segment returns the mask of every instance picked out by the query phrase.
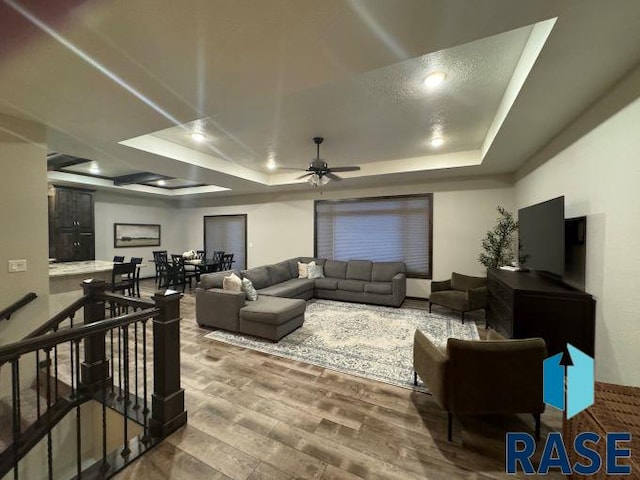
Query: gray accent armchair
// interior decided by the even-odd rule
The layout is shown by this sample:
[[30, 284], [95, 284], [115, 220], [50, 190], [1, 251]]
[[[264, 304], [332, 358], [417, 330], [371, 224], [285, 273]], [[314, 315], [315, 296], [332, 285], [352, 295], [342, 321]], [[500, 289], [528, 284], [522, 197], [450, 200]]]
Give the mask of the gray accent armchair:
[[414, 338], [413, 363], [414, 367], [414, 382], [417, 386], [417, 376], [422, 379], [440, 406], [448, 412], [448, 441], [452, 438], [453, 414], [477, 414], [530, 413], [534, 416], [536, 439], [540, 432], [540, 414], [544, 411], [543, 394], [543, 362], [546, 356], [546, 346], [544, 340], [539, 338], [508, 340], [493, 331], [489, 332], [488, 341], [464, 340], [449, 338], [445, 349], [437, 347], [421, 331], [416, 330]]
[[476, 277], [459, 274], [454, 272], [450, 280], [442, 281], [432, 281], [431, 286], [431, 294], [429, 298], [429, 313], [433, 304], [444, 306], [453, 310], [461, 312], [461, 319], [463, 324], [465, 319], [465, 312], [486, 308], [487, 300], [487, 281], [486, 277]]

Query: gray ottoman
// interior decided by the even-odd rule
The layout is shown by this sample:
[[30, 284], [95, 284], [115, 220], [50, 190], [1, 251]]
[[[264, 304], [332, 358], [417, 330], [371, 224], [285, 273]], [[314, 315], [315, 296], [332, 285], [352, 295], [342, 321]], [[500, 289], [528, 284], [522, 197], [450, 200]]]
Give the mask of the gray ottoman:
[[248, 302], [239, 311], [239, 331], [245, 333], [270, 340], [277, 341], [303, 325], [306, 302], [301, 299], [295, 299], [275, 297], [264, 295], [260, 295], [256, 301]]

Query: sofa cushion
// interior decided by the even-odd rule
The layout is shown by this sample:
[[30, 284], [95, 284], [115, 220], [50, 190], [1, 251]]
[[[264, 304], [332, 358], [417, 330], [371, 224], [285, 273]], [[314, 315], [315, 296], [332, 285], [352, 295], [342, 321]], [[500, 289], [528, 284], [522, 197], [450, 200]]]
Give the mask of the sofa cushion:
[[299, 296], [309, 291], [312, 291], [314, 287], [314, 280], [294, 278], [278, 284], [272, 285], [263, 289], [260, 289], [258, 293], [264, 295], [283, 297], [288, 297], [290, 298]]
[[240, 317], [242, 320], [268, 324], [273, 325], [280, 325], [300, 315], [304, 314], [306, 306], [306, 301], [299, 299], [282, 298], [270, 296], [260, 296], [256, 301], [248, 304], [240, 310]]
[[268, 270], [266, 266], [262, 266], [247, 270], [244, 270], [241, 272], [243, 277], [249, 278], [252, 282], [255, 288], [259, 290], [266, 287], [270, 286], [271, 282]]
[[229, 270], [225, 271], [205, 274], [202, 274], [200, 280], [199, 287], [205, 290], [213, 288], [217, 288], [222, 289], [224, 277], [228, 276], [232, 273], [234, 273], [238, 276], [240, 276], [240, 272], [236, 270]]
[[315, 280], [315, 289], [332, 290], [337, 290], [339, 280], [334, 278], [319, 278]]
[[312, 279], [324, 278], [325, 277], [324, 272], [324, 268], [322, 265], [318, 265], [312, 262], [311, 264], [308, 264], [308, 270], [307, 268], [308, 273], [307, 278]]
[[241, 278], [234, 273], [232, 273], [228, 276], [224, 277], [223, 282], [223, 291], [240, 292], [242, 289], [242, 282]]
[[272, 285], [284, 282], [292, 278], [290, 272], [288, 262], [281, 262], [276, 264], [267, 266], [268, 271], [270, 279]]
[[364, 292], [378, 294], [392, 294], [392, 284], [389, 282], [373, 282], [371, 283], [364, 283]]
[[241, 282], [242, 282], [241, 291], [245, 293], [246, 299], [250, 301], [254, 301], [258, 299], [258, 294], [256, 290], [251, 281], [247, 278], [243, 278]]
[[454, 290], [466, 291], [467, 290], [487, 286], [487, 281], [486, 277], [476, 277], [459, 274], [454, 272], [451, 279], [451, 285]]
[[406, 270], [406, 266], [404, 262], [374, 262], [372, 268], [371, 282], [390, 282], [396, 274], [400, 273], [404, 273]]
[[350, 279], [346, 280], [338, 280], [338, 288], [339, 290], [355, 292], [364, 292], [364, 286], [366, 282], [359, 280], [353, 280]]
[[367, 281], [371, 281], [372, 262], [367, 260], [350, 260], [347, 267], [346, 274], [346, 279]]
[[325, 264], [325, 276], [333, 278], [344, 279], [346, 278], [347, 262], [341, 261], [331, 260], [327, 260]]

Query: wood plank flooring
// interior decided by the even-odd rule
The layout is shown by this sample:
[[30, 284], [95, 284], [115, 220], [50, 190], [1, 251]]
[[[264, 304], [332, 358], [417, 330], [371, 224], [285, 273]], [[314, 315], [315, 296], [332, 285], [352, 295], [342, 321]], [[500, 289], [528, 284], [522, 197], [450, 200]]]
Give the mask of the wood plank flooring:
[[[379, 479], [488, 479], [509, 477], [504, 473], [504, 436], [507, 431], [532, 431], [531, 416], [500, 416], [455, 418], [453, 443], [446, 441], [447, 416], [429, 395], [336, 372], [301, 362], [289, 360], [217, 342], [203, 337], [209, 331], [201, 328], [195, 322], [195, 304], [193, 292], [187, 291], [181, 302], [182, 383], [186, 393], [189, 424], [116, 476], [121, 479], [223, 479], [246, 480], [269, 479], [285, 480], [294, 478], [334, 480]], [[548, 410], [543, 416], [543, 433], [561, 428], [561, 415]], [[403, 308], [426, 308], [425, 302], [408, 299]], [[143, 282], [143, 296], [149, 296], [155, 288], [152, 280]], [[479, 317], [479, 330], [484, 336], [484, 323]]]

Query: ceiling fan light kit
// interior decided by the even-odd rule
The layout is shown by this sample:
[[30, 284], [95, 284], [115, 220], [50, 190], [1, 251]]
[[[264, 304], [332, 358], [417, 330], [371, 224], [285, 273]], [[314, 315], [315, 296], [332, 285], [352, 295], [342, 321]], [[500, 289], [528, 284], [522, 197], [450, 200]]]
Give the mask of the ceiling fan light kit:
[[320, 144], [324, 142], [324, 137], [314, 137], [313, 140], [316, 145], [317, 151], [316, 157], [305, 171], [308, 172], [297, 178], [300, 179], [307, 177], [307, 182], [312, 185], [321, 187], [327, 184], [331, 180], [338, 181], [342, 179], [333, 172], [343, 172], [356, 171], [360, 170], [360, 166], [353, 166], [330, 168], [326, 162], [320, 158]]

